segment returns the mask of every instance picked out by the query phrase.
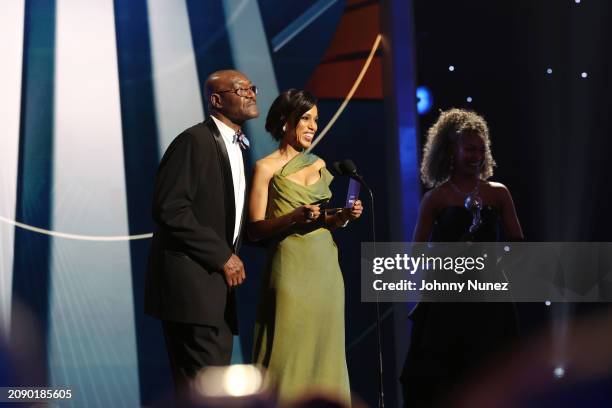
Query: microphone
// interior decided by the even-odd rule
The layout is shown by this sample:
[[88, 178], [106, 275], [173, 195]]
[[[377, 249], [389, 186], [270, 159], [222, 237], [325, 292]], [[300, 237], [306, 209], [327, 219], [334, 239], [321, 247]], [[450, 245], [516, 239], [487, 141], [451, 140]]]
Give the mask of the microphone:
[[344, 176], [344, 170], [342, 169], [339, 161], [337, 161], [332, 164], [332, 173], [337, 176]]
[[347, 176], [356, 180], [371, 194], [371, 190], [361, 175], [357, 171], [356, 165], [352, 160], [347, 158], [341, 161], [333, 163], [333, 169], [340, 175]]

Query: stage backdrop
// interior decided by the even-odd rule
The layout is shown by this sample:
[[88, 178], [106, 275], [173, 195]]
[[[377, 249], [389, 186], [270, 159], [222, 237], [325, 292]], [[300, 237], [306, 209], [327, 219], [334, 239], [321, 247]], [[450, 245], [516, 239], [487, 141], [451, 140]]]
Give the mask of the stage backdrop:
[[[231, 67], [244, 71], [261, 90], [257, 100], [263, 115], [247, 125], [246, 132], [251, 141], [248, 166], [277, 147], [264, 131], [265, 114], [280, 90], [305, 87], [320, 95], [321, 127], [328, 123], [354, 85], [379, 33], [388, 29], [390, 9], [381, 8], [377, 1], [183, 0], [15, 0], [0, 3], [0, 36], [2, 43], [0, 118], [0, 325], [15, 357], [24, 348], [36, 361], [20, 361], [30, 371], [23, 386], [47, 385], [74, 389], [73, 406], [138, 406], [155, 402], [170, 392], [170, 375], [159, 322], [143, 314], [143, 282], [152, 224], [150, 213], [153, 179], [159, 159], [176, 134], [206, 117], [202, 86], [207, 75], [215, 70]], [[377, 193], [378, 239], [390, 239], [388, 205], [401, 203], [401, 197], [416, 200], [414, 102], [402, 102], [405, 115], [398, 132], [399, 111], [388, 124], [383, 97], [385, 87], [408, 86], [405, 95], [414, 95], [411, 69], [396, 85], [383, 78], [383, 56], [393, 62], [391, 51], [380, 46], [357, 91], [317, 152], [329, 162], [352, 156]], [[337, 234], [347, 289], [347, 350], [353, 388], [372, 404], [376, 401], [376, 365], [373, 308], [359, 303], [358, 261], [359, 242], [372, 239], [366, 217], [350, 231]], [[255, 248], [244, 248], [248, 279], [241, 291], [241, 338], [235, 342], [234, 362], [250, 361], [253, 321], [263, 253]], [[402, 194], [388, 194], [389, 186], [402, 180], [387, 173], [399, 165], [400, 150], [411, 187]], [[333, 187], [341, 204], [347, 180], [338, 179]], [[393, 319], [388, 319], [386, 343], [393, 350]], [[390, 353], [389, 388], [395, 385], [394, 355]], [[398, 73], [410, 62], [405, 56], [396, 61]], [[415, 203], [410, 202], [407, 211], [414, 213]], [[385, 157], [389, 166], [380, 166]]]

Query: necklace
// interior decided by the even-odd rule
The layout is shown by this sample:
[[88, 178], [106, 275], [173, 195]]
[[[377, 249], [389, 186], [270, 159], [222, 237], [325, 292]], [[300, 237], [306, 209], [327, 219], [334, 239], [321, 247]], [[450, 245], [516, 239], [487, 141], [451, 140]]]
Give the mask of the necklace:
[[463, 197], [472, 196], [478, 196], [479, 188], [480, 184], [480, 180], [477, 180], [476, 186], [468, 193], [466, 193], [459, 189], [459, 187], [449, 179], [449, 183], [455, 192], [463, 196]]

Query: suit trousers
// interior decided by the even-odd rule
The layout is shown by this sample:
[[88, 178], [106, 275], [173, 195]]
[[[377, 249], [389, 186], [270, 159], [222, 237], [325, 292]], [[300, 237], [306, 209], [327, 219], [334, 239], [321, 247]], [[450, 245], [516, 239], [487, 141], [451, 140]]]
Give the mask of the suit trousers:
[[163, 329], [166, 346], [170, 362], [176, 394], [183, 397], [190, 392], [192, 382], [200, 370], [208, 366], [221, 366], [230, 364], [233, 344], [233, 334], [225, 321], [220, 327], [213, 326], [189, 324], [167, 321], [163, 321]]

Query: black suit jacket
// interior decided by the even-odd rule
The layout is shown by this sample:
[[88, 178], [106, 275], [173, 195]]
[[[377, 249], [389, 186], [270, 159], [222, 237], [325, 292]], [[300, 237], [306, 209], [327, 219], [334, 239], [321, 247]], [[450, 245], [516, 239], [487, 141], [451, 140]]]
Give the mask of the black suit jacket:
[[[170, 144], [161, 161], [156, 178], [153, 203], [153, 217], [157, 225], [152, 242], [145, 285], [145, 313], [163, 320], [194, 324], [218, 326], [225, 320], [233, 331], [237, 333], [236, 303], [234, 293], [227, 285], [222, 270], [225, 263], [239, 247], [239, 239], [235, 248], [232, 242], [236, 212], [230, 161], [221, 135], [211, 117], [207, 120], [184, 131]], [[244, 211], [240, 216], [244, 219]]]

